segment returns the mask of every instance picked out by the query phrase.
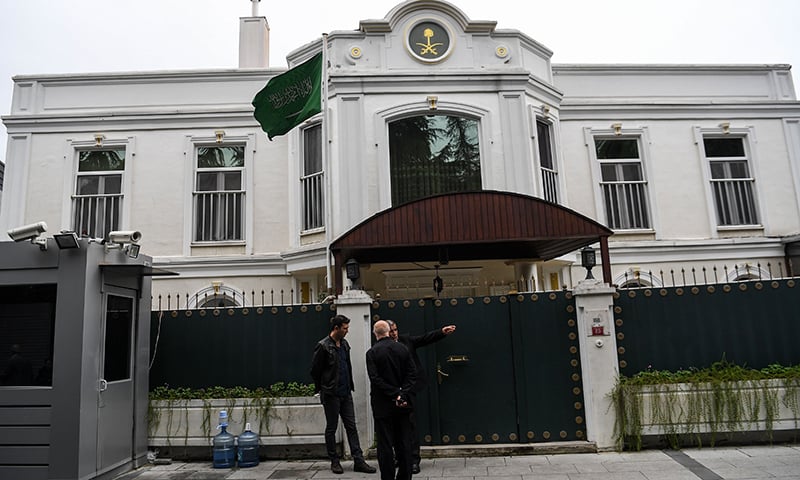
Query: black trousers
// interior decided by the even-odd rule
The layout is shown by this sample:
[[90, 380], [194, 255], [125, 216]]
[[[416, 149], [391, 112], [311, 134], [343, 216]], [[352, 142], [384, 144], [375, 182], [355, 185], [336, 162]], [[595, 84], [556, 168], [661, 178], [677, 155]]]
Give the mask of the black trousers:
[[326, 418], [326, 426], [324, 435], [327, 453], [331, 461], [340, 459], [336, 450], [335, 434], [338, 426], [339, 417], [341, 417], [346, 433], [352, 457], [355, 459], [363, 458], [363, 454], [361, 449], [356, 426], [354, 407], [352, 397], [349, 393], [346, 397], [340, 397], [336, 395], [321, 393], [321, 400]]
[[421, 460], [420, 451], [420, 443], [418, 435], [416, 414], [412, 411], [410, 415], [411, 429], [411, 452], [412, 464], [419, 465]]
[[[375, 419], [375, 424], [378, 462], [382, 480], [410, 480], [412, 476], [411, 471], [412, 458], [411, 451], [412, 427], [410, 417], [411, 411], [399, 411], [391, 416]], [[395, 477], [395, 454], [398, 462], [397, 473]]]

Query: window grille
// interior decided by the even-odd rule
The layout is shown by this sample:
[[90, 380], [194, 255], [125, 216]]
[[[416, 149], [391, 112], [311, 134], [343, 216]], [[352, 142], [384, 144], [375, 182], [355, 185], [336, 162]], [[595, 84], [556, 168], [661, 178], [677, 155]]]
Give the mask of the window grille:
[[607, 139], [597, 138], [595, 142], [597, 158], [600, 164], [601, 178], [601, 187], [608, 226], [614, 230], [637, 229], [651, 229], [647, 193], [647, 183], [645, 179], [639, 152], [639, 142], [637, 138]]
[[712, 195], [717, 215], [718, 224], [722, 226], [755, 225], [759, 223], [756, 206], [754, 190], [755, 179], [750, 176], [749, 161], [745, 150], [744, 139], [740, 137], [732, 138], [704, 138], [704, 151], [710, 167]]
[[478, 122], [472, 119], [454, 116], [424, 115], [398, 120], [389, 124], [390, 173], [391, 177], [392, 202], [394, 206], [438, 194], [481, 190], [481, 171], [478, 132]]
[[115, 148], [113, 149], [97, 149], [78, 151], [78, 171], [76, 177], [75, 193], [72, 197], [72, 229], [80, 235], [95, 238], [104, 238], [110, 231], [119, 230], [123, 198], [122, 186], [125, 163], [125, 148]]
[[555, 164], [552, 151], [551, 130], [550, 124], [542, 121], [537, 121], [537, 134], [539, 158], [542, 181], [542, 193], [545, 200], [558, 204], [558, 175]]
[[245, 192], [242, 187], [244, 168], [244, 146], [202, 146], [197, 148], [197, 168], [194, 195], [194, 241], [201, 242], [240, 241], [244, 239], [244, 224]]
[[310, 230], [325, 227], [325, 219], [324, 175], [322, 163], [322, 126], [318, 124], [303, 131], [303, 167], [301, 179], [302, 203], [302, 230]]

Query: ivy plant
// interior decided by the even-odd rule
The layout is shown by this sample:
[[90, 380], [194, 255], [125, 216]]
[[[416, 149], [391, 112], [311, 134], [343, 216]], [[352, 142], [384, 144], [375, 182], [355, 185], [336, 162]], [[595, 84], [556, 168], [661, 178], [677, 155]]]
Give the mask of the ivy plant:
[[[149, 394], [148, 421], [148, 429], [151, 435], [155, 433], [161, 422], [162, 413], [166, 412], [166, 428], [170, 446], [172, 437], [182, 435], [185, 446], [188, 438], [188, 401], [193, 400], [202, 400], [203, 417], [201, 426], [206, 436], [211, 436], [213, 411], [212, 400], [224, 400], [231, 422], [238, 413], [234, 406], [244, 400], [244, 406], [241, 410], [242, 423], [248, 423], [251, 418], [257, 418], [259, 431], [269, 432], [269, 411], [272, 406], [274, 398], [283, 397], [314, 396], [314, 385], [295, 382], [278, 382], [268, 387], [259, 387], [252, 389], [244, 387], [223, 387], [217, 386], [202, 388], [171, 387], [167, 385], [159, 386], [152, 389]], [[166, 402], [166, 408], [158, 408], [164, 404]]]
[[643, 426], [648, 423], [663, 426], [666, 441], [674, 449], [686, 444], [702, 446], [701, 428], [707, 434], [713, 447], [719, 432], [734, 432], [759, 429], [758, 423], [763, 422], [768, 440], [772, 440], [774, 422], [778, 418], [781, 403], [790, 410], [797, 428], [800, 417], [800, 366], [787, 366], [773, 364], [761, 369], [753, 369], [731, 363], [724, 358], [708, 367], [683, 369], [674, 372], [649, 369], [629, 377], [620, 375], [611, 396], [616, 413], [615, 431], [618, 449], [641, 450]]

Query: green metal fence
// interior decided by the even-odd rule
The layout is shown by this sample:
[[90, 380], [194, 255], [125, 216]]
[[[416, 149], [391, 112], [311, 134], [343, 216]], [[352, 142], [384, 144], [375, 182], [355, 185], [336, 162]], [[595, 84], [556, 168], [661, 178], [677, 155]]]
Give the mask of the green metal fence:
[[329, 318], [336, 314], [332, 305], [294, 305], [268, 307], [184, 310], [153, 312], [151, 322], [151, 356], [150, 383], [151, 389], [158, 386], [201, 388], [216, 386], [228, 387], [241, 386], [250, 388], [265, 387], [278, 382], [311, 383], [309, 368], [314, 344], [329, 333]]
[[761, 369], [769, 364], [800, 365], [800, 288], [794, 279], [783, 279], [680, 287], [619, 290], [614, 301], [614, 317], [616, 326], [620, 372], [627, 376], [650, 369], [675, 371], [680, 369], [703, 368], [723, 359], [738, 365]]

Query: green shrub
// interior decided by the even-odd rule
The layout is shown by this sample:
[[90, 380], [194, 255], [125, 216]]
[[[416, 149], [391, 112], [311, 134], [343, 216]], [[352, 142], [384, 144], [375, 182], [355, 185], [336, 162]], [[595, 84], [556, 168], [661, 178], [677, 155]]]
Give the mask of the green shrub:
[[268, 387], [260, 387], [253, 389], [242, 387], [222, 387], [218, 386], [196, 389], [180, 387], [174, 388], [167, 386], [159, 386], [152, 389], [149, 394], [150, 400], [176, 400], [209, 399], [254, 398], [314, 396], [314, 385], [291, 382], [287, 384], [283, 382], [278, 382]]
[[[701, 424], [706, 425], [710, 434], [710, 444], [714, 445], [717, 434], [722, 431], [740, 431], [753, 428], [760, 419], [765, 422], [767, 439], [771, 441], [773, 425], [778, 416], [780, 403], [790, 409], [797, 427], [800, 417], [800, 366], [785, 366], [773, 364], [761, 369], [752, 369], [730, 363], [724, 358], [708, 367], [683, 369], [674, 372], [650, 370], [627, 377], [621, 374], [611, 395], [616, 414], [615, 430], [618, 449], [641, 449], [644, 418], [663, 427], [666, 440], [673, 449], [686, 444], [701, 445], [701, 436], [697, 428]], [[779, 398], [775, 390], [764, 385], [763, 380], [776, 380], [784, 389], [783, 397]], [[645, 392], [657, 394], [649, 397], [650, 410], [646, 413], [642, 399]]]

